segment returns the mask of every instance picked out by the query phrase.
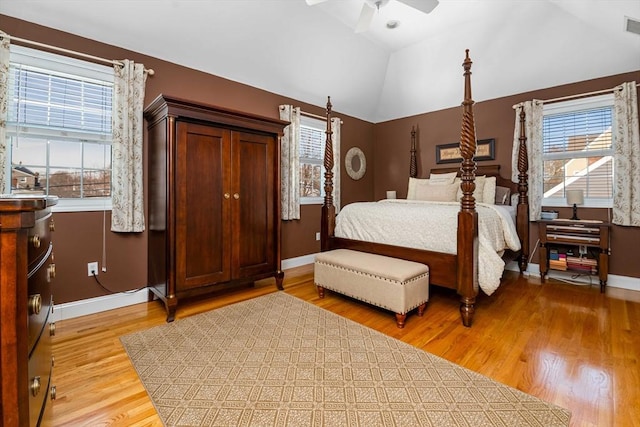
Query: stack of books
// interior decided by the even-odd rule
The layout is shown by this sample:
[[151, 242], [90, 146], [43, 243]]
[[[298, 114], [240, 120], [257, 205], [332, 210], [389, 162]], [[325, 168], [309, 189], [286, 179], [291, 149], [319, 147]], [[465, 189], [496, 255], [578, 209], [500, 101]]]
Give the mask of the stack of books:
[[567, 268], [574, 270], [583, 271], [590, 274], [597, 274], [597, 260], [592, 258], [584, 257], [567, 256], [566, 261]]
[[567, 259], [567, 255], [564, 253], [559, 253], [557, 249], [551, 249], [549, 253], [549, 267], [550, 269], [566, 271], [568, 267]]

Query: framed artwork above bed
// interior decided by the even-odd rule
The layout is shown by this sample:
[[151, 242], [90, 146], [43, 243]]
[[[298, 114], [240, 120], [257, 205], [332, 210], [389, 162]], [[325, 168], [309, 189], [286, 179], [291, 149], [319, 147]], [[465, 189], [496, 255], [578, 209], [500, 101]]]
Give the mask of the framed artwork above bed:
[[[436, 145], [436, 164], [455, 163], [459, 163], [463, 160], [460, 152], [459, 143], [448, 144]], [[476, 156], [474, 156], [474, 160], [478, 161], [487, 160], [495, 160], [495, 139], [485, 139], [483, 140], [477, 140]]]

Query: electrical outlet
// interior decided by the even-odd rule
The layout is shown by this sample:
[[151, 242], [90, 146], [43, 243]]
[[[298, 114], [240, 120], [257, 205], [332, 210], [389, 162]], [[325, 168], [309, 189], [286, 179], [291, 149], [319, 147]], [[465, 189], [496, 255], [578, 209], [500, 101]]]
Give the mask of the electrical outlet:
[[88, 276], [90, 277], [94, 275], [94, 274], [97, 275], [99, 274], [98, 267], [98, 262], [91, 262], [87, 264], [88, 272]]
[[319, 241], [320, 239], [320, 232], [316, 232], [316, 236], [314, 237], [316, 237], [316, 241]]

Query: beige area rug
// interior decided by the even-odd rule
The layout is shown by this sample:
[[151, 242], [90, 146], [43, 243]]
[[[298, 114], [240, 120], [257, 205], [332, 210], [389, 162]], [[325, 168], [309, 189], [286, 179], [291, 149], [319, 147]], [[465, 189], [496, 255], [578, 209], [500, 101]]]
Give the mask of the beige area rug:
[[162, 420], [168, 426], [507, 426], [565, 426], [569, 424], [570, 412], [483, 376], [282, 292], [277, 292], [125, 336], [121, 340]]

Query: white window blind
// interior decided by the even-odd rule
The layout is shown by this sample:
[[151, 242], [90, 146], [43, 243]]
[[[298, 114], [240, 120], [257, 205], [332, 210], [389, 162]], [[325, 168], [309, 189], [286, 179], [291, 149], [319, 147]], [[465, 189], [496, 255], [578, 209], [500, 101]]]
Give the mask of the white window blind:
[[566, 190], [579, 189], [584, 191], [585, 206], [608, 206], [612, 202], [614, 169], [613, 158], [613, 138], [611, 129], [613, 112], [613, 97], [609, 95], [573, 101], [545, 106], [543, 122], [543, 170], [544, 205], [566, 205]]
[[301, 204], [321, 203], [324, 196], [324, 184], [323, 163], [325, 143], [326, 136], [325, 131], [326, 125], [323, 121], [306, 117], [302, 117], [300, 131], [300, 145], [299, 149], [300, 165], [300, 200]]
[[[75, 206], [80, 201], [92, 199], [110, 200], [111, 190], [111, 145], [112, 134], [111, 123], [113, 88], [113, 68], [19, 46], [11, 46], [10, 58], [9, 100], [7, 129], [10, 150], [12, 193], [37, 192], [58, 196], [62, 199], [73, 199]], [[99, 207], [103, 209], [105, 203], [100, 203]]]

